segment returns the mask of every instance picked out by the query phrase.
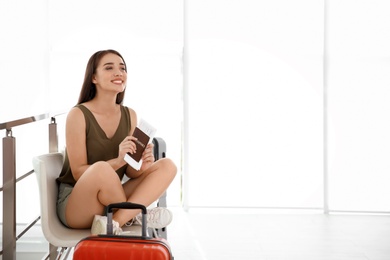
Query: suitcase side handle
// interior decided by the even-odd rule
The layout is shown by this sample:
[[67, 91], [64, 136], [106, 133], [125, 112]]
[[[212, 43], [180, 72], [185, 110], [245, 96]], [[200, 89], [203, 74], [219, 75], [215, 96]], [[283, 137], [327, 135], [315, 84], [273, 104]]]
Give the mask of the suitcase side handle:
[[142, 237], [147, 237], [147, 231], [146, 233], [147, 227], [147, 223], [146, 218], [147, 210], [145, 206], [144, 205], [128, 202], [120, 202], [122, 203], [117, 203], [109, 204], [106, 209], [107, 215], [107, 235], [113, 235], [113, 225], [112, 218], [113, 214], [112, 211], [114, 208], [119, 209], [141, 209], [142, 213]]

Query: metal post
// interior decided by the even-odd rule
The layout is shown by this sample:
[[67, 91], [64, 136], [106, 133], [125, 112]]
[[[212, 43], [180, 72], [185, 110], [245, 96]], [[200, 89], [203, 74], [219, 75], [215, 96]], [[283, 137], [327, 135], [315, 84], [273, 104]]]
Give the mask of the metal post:
[[3, 244], [2, 242], [3, 250], [3, 259], [16, 259], [16, 144], [15, 139], [12, 135], [11, 129], [6, 129], [6, 137], [3, 138]]
[[56, 121], [54, 117], [51, 118], [51, 122], [49, 125], [49, 153], [58, 152], [58, 141], [57, 126]]
[[[51, 122], [49, 125], [49, 153], [59, 152], [58, 151], [58, 141], [57, 126], [56, 122], [55, 117], [51, 117]], [[58, 255], [58, 251], [57, 253], [58, 248], [55, 246], [51, 244], [49, 244], [49, 254], [50, 260], [52, 260], [57, 259]]]

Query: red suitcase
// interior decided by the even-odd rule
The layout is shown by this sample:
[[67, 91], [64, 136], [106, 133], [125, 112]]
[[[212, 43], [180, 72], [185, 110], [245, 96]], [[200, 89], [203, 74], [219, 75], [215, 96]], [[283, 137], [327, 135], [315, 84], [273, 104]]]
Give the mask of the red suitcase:
[[[127, 259], [148, 260], [146, 259], [163, 260], [173, 259], [173, 257], [169, 246], [166, 240], [162, 238], [154, 238], [147, 236], [146, 215], [147, 211], [145, 206], [138, 204], [123, 202], [125, 203], [110, 204], [107, 208], [107, 235], [90, 236], [81, 240], [76, 246], [74, 250], [73, 259], [114, 259], [116, 260]], [[112, 208], [141, 209], [142, 211], [142, 236], [120, 236], [110, 235], [112, 232]]]

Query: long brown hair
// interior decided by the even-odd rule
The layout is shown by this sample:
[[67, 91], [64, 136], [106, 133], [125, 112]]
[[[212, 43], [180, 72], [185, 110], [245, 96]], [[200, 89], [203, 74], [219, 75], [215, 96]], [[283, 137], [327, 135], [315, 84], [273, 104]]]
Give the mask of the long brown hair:
[[[120, 53], [111, 49], [105, 50], [99, 51], [93, 54], [90, 58], [87, 64], [84, 80], [82, 86], [79, 97], [78, 104], [80, 104], [91, 100], [95, 97], [96, 93], [96, 85], [92, 82], [93, 76], [96, 72], [97, 67], [102, 57], [109, 53], [117, 55], [123, 60], [125, 67], [126, 72], [127, 68], [125, 61]], [[118, 94], [116, 100], [116, 104], [122, 104], [124, 97], [125, 93], [125, 89], [124, 91]]]

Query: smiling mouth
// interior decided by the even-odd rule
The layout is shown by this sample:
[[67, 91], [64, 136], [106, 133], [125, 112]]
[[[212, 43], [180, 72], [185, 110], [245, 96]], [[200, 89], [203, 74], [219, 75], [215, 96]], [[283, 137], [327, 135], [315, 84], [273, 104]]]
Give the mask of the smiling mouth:
[[117, 84], [121, 84], [124, 82], [121, 80], [115, 80], [111, 82], [113, 82], [113, 83]]

